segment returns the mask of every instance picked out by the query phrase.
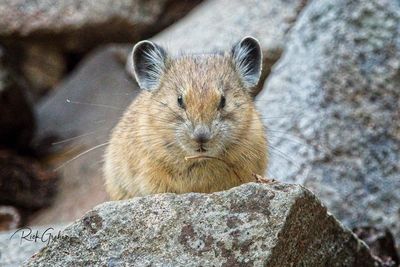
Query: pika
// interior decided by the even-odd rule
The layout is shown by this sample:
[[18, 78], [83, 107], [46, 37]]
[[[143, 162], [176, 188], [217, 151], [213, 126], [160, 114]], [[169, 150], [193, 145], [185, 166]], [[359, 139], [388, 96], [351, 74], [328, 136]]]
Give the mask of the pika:
[[208, 193], [228, 189], [254, 180], [253, 174], [264, 174], [267, 166], [267, 143], [265, 131], [259, 114], [256, 110], [252, 94], [260, 79], [262, 67], [262, 51], [259, 43], [254, 37], [246, 37], [232, 47], [231, 51], [222, 53], [170, 56], [164, 48], [150, 41], [141, 41], [134, 46], [131, 56], [133, 72], [142, 91], [127, 109], [112, 133], [105, 155], [104, 172], [106, 189], [113, 200], [118, 200], [158, 193], [170, 192], [175, 193], [198, 192]]

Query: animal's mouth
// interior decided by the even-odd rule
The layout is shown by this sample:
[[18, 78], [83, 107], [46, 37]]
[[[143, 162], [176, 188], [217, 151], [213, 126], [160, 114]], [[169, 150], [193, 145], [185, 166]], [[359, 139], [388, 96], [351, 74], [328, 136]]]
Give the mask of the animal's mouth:
[[203, 153], [208, 151], [202, 146], [201, 146], [195, 151], [201, 153]]

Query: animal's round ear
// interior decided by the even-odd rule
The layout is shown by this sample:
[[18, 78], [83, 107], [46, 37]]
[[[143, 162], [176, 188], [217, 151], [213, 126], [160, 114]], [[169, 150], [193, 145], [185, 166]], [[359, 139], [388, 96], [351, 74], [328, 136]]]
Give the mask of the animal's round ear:
[[232, 57], [237, 71], [245, 87], [250, 91], [257, 85], [259, 81], [261, 76], [262, 66], [262, 51], [258, 40], [252, 37], [248, 36], [243, 38], [240, 42], [233, 46], [232, 51]]
[[150, 91], [154, 90], [158, 88], [161, 76], [164, 73], [165, 69], [166, 51], [161, 47], [154, 43], [150, 41], [145, 40], [137, 43], [134, 47], [132, 53], [132, 66], [134, 75], [141, 89]]

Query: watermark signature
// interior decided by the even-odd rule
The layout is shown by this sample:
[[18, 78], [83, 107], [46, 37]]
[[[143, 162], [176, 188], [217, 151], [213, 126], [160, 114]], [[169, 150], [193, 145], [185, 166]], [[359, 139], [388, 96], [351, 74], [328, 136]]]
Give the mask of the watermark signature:
[[55, 240], [60, 238], [62, 237], [61, 230], [57, 231], [59, 232], [54, 233], [55, 229], [51, 227], [45, 229], [41, 234], [39, 230], [37, 230], [33, 231], [31, 228], [27, 227], [23, 228], [21, 228], [14, 232], [10, 238], [10, 240], [14, 237], [19, 237], [20, 239], [20, 244], [22, 244], [22, 242], [38, 242], [47, 243], [47, 246], [48, 245]]

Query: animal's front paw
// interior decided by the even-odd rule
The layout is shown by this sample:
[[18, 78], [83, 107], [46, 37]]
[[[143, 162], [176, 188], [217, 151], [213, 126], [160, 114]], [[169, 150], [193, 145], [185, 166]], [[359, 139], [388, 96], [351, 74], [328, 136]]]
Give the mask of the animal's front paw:
[[278, 181], [274, 179], [270, 178], [267, 178], [262, 176], [258, 174], [253, 173], [253, 177], [254, 177], [257, 183], [270, 184], [278, 183]]

